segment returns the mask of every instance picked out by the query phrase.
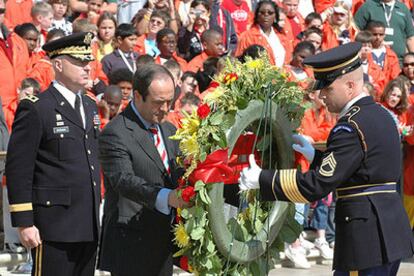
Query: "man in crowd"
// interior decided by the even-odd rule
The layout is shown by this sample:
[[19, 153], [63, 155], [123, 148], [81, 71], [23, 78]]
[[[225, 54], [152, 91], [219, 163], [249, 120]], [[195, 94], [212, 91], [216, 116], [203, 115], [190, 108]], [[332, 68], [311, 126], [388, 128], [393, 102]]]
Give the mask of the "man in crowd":
[[276, 200], [296, 202], [312, 202], [328, 195], [331, 191], [336, 190], [337, 199], [335, 216], [336, 224], [336, 235], [333, 267], [335, 276], [350, 275], [396, 275], [402, 259], [412, 257], [414, 250], [414, 243], [407, 217], [396, 189], [401, 176], [401, 157], [399, 132], [391, 115], [382, 107], [374, 102], [373, 98], [363, 93], [363, 72], [358, 54], [361, 48], [361, 43], [353, 42], [304, 59], [304, 63], [312, 67], [316, 77], [315, 90], [321, 90], [320, 95], [330, 112], [339, 113], [339, 120], [330, 133], [327, 142], [327, 150], [323, 153], [315, 150], [311, 144], [301, 135], [294, 136], [295, 142], [293, 148], [304, 155], [312, 163], [309, 171], [303, 174], [295, 169], [271, 170], [262, 170], [255, 164], [254, 155], [250, 156], [250, 167], [243, 170], [240, 179], [240, 190], [259, 189], [263, 200]]
[[176, 190], [177, 180], [181, 174], [175, 160], [179, 153], [178, 142], [167, 138], [175, 133], [175, 127], [169, 123], [165, 121], [174, 97], [174, 83], [172, 74], [160, 64], [145, 65], [134, 74], [133, 87], [134, 98], [124, 111], [108, 123], [99, 138], [100, 158], [105, 178], [105, 190], [106, 188], [102, 240], [100, 254], [99, 268], [110, 272], [115, 276], [152, 275], [172, 275], [172, 223], [174, 208], [185, 206], [183, 200], [178, 198]]
[[21, 101], [18, 107], [9, 144], [6, 166], [7, 187], [9, 192], [9, 197], [12, 225], [18, 228], [21, 243], [27, 248], [32, 248], [33, 264], [32, 275], [69, 276], [77, 275], [84, 276], [94, 276], [97, 243], [99, 230], [100, 174], [98, 155], [99, 114], [95, 102], [81, 93], [88, 81], [89, 63], [93, 58], [90, 44], [93, 37], [93, 33], [79, 33], [49, 42], [43, 46], [51, 59], [55, 73], [55, 80], [47, 90], [37, 96], [33, 95], [28, 96]]

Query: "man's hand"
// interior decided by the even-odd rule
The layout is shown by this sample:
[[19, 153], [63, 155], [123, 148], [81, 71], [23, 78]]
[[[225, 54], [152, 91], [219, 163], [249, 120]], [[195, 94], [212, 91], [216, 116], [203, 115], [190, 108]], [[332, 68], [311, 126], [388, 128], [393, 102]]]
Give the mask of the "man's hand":
[[40, 236], [39, 231], [35, 226], [32, 226], [28, 227], [18, 227], [18, 232], [20, 241], [23, 245], [25, 247], [29, 249], [35, 248], [35, 247], [39, 246], [42, 242]]
[[260, 188], [259, 181], [259, 177], [262, 170], [256, 163], [255, 159], [254, 154], [250, 154], [249, 157], [249, 168], [244, 168], [241, 173], [240, 175], [239, 182], [239, 187], [241, 191], [252, 189], [258, 189]]
[[315, 154], [315, 150], [311, 143], [303, 136], [301, 135], [293, 135], [294, 144], [292, 146], [293, 149], [298, 152], [304, 155], [306, 159], [310, 162], [312, 162], [314, 158]]
[[168, 196], [168, 205], [174, 208], [185, 208], [190, 207], [190, 205], [189, 203], [184, 201], [181, 197], [178, 196], [178, 189], [175, 189], [170, 192]]

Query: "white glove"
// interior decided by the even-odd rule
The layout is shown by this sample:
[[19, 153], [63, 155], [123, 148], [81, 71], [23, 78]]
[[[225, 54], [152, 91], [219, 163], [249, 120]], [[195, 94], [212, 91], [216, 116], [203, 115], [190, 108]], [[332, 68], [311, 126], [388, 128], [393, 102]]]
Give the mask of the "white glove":
[[254, 154], [250, 154], [249, 157], [249, 168], [244, 168], [241, 173], [240, 175], [239, 182], [239, 187], [241, 191], [252, 189], [258, 189], [260, 188], [259, 181], [259, 177], [262, 170], [256, 163], [255, 160]]
[[312, 162], [314, 158], [315, 154], [315, 150], [311, 143], [303, 136], [301, 135], [296, 135], [296, 134], [292, 136], [294, 143], [292, 146], [293, 149], [298, 152], [304, 155], [306, 159], [310, 162]]

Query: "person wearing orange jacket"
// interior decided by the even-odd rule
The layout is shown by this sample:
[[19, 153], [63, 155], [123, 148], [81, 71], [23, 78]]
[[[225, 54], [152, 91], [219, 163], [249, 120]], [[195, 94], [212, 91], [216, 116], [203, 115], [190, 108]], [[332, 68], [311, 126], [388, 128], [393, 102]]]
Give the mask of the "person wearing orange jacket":
[[[29, 54], [26, 42], [14, 32], [10, 32], [4, 24], [4, 19], [5, 5], [4, 0], [0, 0], [0, 88], [0, 96], [2, 99], [2, 106], [6, 118], [10, 118], [11, 122], [13, 120], [15, 112], [17, 108], [17, 99], [18, 95], [17, 92], [22, 80], [26, 78], [29, 61]], [[8, 124], [9, 132], [11, 129], [11, 124]]]
[[235, 54], [235, 56], [241, 56], [248, 47], [256, 44], [262, 46], [268, 54], [271, 63], [279, 67], [289, 63], [291, 59], [293, 50], [293, 46], [292, 42], [287, 40], [283, 33], [283, 31], [279, 24], [279, 9], [273, 1], [266, 0], [258, 3], [255, 13], [253, 26], [241, 35]]
[[352, 15], [351, 11], [347, 5], [340, 1], [341, 2], [336, 2], [331, 12], [330, 12], [323, 25], [323, 36], [322, 49], [327, 50], [349, 42], [353, 41], [357, 28], [353, 22]]
[[167, 61], [171, 59], [176, 61], [180, 66], [181, 71], [184, 72], [187, 70], [187, 62], [182, 58], [178, 56], [176, 52], [177, 48], [177, 37], [175, 33], [172, 29], [168, 28], [164, 28], [158, 32], [156, 37], [157, 47], [161, 53], [155, 57], [155, 64], [163, 64]]
[[288, 74], [288, 80], [295, 82], [301, 87], [306, 90], [309, 86], [313, 81], [313, 73], [311, 69], [304, 66], [303, 61], [305, 58], [314, 55], [316, 50], [313, 44], [307, 41], [302, 42], [298, 43], [294, 50], [292, 60], [289, 65], [285, 65], [285, 69]]
[[13, 30], [15, 26], [25, 23], [31, 22], [32, 20], [31, 14], [31, 10], [33, 6], [33, 0], [8, 0], [6, 4], [6, 10], [5, 15], [6, 23], [5, 23], [9, 30]]
[[404, 165], [404, 173], [403, 177], [404, 181], [403, 192], [403, 198], [404, 206], [408, 216], [411, 226], [414, 230], [414, 134], [413, 130], [414, 124], [414, 104], [407, 110], [407, 124], [410, 128], [408, 129], [407, 134], [404, 138], [406, 142], [404, 149], [405, 152], [403, 165]]
[[224, 52], [224, 45], [222, 39], [222, 35], [218, 30], [210, 29], [203, 32], [201, 39], [203, 45], [204, 51], [200, 54], [196, 56], [188, 63], [187, 70], [196, 73], [199, 71], [203, 71], [203, 63], [210, 57], [220, 57]]
[[305, 21], [301, 14], [298, 12], [299, 0], [283, 0], [282, 3], [282, 8], [283, 8], [287, 18], [286, 17], [285, 24], [289, 26], [292, 31], [292, 34], [297, 43], [299, 41], [298, 36], [304, 29], [305, 27]]
[[384, 23], [379, 21], [370, 21], [367, 25], [367, 29], [372, 35], [372, 51], [371, 56], [373, 60], [376, 64], [380, 66], [385, 76], [386, 82], [388, 82], [396, 78], [400, 74], [401, 70], [398, 57], [394, 51], [388, 46], [384, 44], [385, 32], [386, 27]]
[[[329, 13], [331, 8], [332, 8], [337, 0], [314, 0], [313, 3], [315, 11], [320, 14], [327, 13]], [[364, 4], [365, 0], [352, 0], [352, 10], [351, 8], [352, 14], [355, 14], [360, 7]]]

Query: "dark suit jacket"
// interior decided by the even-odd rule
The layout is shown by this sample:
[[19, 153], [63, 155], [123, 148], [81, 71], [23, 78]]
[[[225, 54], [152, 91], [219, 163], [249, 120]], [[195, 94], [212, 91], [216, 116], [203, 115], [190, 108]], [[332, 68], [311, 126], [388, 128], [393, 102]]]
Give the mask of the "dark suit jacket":
[[98, 153], [99, 117], [95, 102], [86, 96], [82, 96], [86, 119], [86, 129], [84, 129], [80, 117], [62, 95], [51, 85], [45, 92], [21, 101], [18, 107], [9, 144], [6, 166], [6, 174], [12, 222], [13, 227], [36, 225], [39, 229], [41, 238], [46, 241], [63, 242], [75, 242], [98, 241], [100, 190], [100, 171], [98, 159]]
[[118, 275], [159, 275], [166, 262], [171, 262], [171, 226], [172, 216], [160, 213], [155, 208], [155, 204], [158, 193], [164, 187], [174, 189], [179, 175], [175, 160], [179, 152], [178, 142], [167, 138], [175, 133], [175, 127], [169, 123], [164, 123], [160, 125], [162, 135], [168, 153], [171, 175], [168, 175], [148, 130], [147, 131], [130, 105], [120, 115], [116, 117], [105, 127], [99, 139], [100, 158], [104, 173], [106, 190], [102, 238], [99, 265], [101, 269], [110, 271]]

